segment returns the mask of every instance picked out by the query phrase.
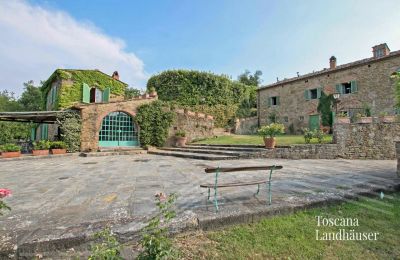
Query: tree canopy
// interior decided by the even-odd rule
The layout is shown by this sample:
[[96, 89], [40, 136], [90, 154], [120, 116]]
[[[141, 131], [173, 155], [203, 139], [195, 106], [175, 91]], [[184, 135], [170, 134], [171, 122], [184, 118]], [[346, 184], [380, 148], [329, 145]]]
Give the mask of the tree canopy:
[[246, 71], [238, 76], [238, 80], [239, 82], [249, 86], [260, 86], [261, 82], [262, 82], [261, 78], [262, 74], [262, 71], [258, 70], [253, 73], [255, 74], [250, 74], [252, 73], [248, 70], [244, 70]]

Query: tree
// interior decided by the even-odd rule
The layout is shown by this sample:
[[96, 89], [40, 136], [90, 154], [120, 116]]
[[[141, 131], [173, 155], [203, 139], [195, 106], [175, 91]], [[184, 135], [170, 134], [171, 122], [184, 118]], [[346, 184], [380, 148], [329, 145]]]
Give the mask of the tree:
[[126, 88], [125, 93], [125, 99], [127, 100], [132, 99], [132, 98], [140, 95], [140, 90], [133, 88]]
[[40, 86], [34, 86], [34, 82], [31, 80], [25, 83], [24, 84], [24, 91], [18, 101], [21, 105], [24, 111], [38, 111], [42, 110], [43, 98], [42, 93], [40, 89]]
[[260, 86], [261, 82], [262, 82], [261, 78], [262, 74], [262, 71], [258, 70], [252, 75], [250, 71], [248, 70], [246, 70], [246, 71], [238, 76], [238, 81], [246, 85], [251, 86]]
[[323, 92], [321, 92], [321, 96], [319, 100], [319, 103], [317, 109], [320, 114], [321, 112], [321, 122], [323, 126], [332, 126], [333, 121], [332, 114], [332, 110], [331, 110], [334, 99], [332, 94], [328, 95], [327, 95]]

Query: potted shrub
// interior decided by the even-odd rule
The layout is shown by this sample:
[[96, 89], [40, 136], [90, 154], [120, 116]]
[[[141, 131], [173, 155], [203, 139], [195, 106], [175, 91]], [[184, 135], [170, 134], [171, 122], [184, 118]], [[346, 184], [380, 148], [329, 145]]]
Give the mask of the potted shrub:
[[13, 144], [5, 144], [1, 146], [0, 145], [1, 156], [4, 158], [9, 158], [20, 157], [21, 155], [21, 146], [20, 146]]
[[65, 154], [67, 146], [65, 142], [61, 141], [53, 141], [55, 142], [51, 142], [50, 147], [51, 154]]
[[392, 115], [388, 115], [388, 113], [386, 112], [381, 112], [379, 115], [379, 121], [382, 123], [391, 123], [396, 121], [396, 117]]
[[149, 96], [152, 97], [156, 97], [157, 95], [156, 89], [154, 87], [150, 87], [149, 90]]
[[178, 130], [175, 134], [176, 142], [176, 146], [181, 147], [186, 145], [187, 138], [186, 136], [186, 132], [182, 130]]
[[45, 140], [41, 140], [37, 142], [34, 142], [33, 144], [33, 148], [32, 152], [33, 156], [40, 156], [47, 155], [49, 154], [50, 142], [51, 141]]
[[275, 136], [279, 134], [283, 134], [285, 128], [283, 124], [275, 123], [271, 123], [273, 124], [263, 126], [258, 130], [258, 134], [263, 137], [265, 145], [265, 147], [270, 149], [274, 148], [276, 143]]
[[350, 122], [350, 118], [343, 112], [342, 112], [338, 114], [336, 118], [337, 123], [344, 123], [342, 124], [346, 123], [349, 124]]

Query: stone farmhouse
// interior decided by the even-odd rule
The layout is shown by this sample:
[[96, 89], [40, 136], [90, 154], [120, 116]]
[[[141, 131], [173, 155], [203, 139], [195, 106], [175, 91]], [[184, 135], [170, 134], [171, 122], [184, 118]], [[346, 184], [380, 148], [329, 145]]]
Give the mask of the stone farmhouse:
[[400, 70], [400, 50], [391, 52], [386, 43], [377, 45], [372, 48], [373, 56], [368, 58], [337, 66], [337, 58], [333, 56], [329, 59], [329, 68], [292, 78], [282, 80], [272, 84], [260, 87], [258, 91], [258, 124], [262, 125], [277, 121], [283, 123], [287, 129], [294, 129], [295, 132], [299, 132], [302, 128], [307, 127], [311, 129], [316, 129], [320, 127], [320, 115], [317, 110], [318, 102], [322, 92], [326, 94], [340, 93], [337, 105], [338, 112], [343, 112], [350, 116], [356, 111], [362, 111], [366, 108], [370, 109], [373, 115], [377, 115], [381, 112], [394, 113], [395, 109], [395, 88], [394, 81], [390, 76], [395, 72]]

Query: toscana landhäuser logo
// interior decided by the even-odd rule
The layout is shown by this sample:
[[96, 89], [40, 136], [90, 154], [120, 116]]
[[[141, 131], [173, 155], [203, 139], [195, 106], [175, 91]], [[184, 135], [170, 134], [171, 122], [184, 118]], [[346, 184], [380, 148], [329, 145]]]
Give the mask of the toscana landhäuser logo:
[[316, 216], [317, 227], [337, 227], [341, 228], [332, 232], [324, 232], [317, 228], [315, 234], [316, 240], [329, 241], [333, 241], [337, 240], [342, 241], [354, 241], [373, 240], [377, 240], [379, 237], [379, 232], [359, 232], [356, 230], [360, 227], [360, 223], [358, 218], [348, 218], [350, 217], [342, 218], [332, 218], [320, 216]]

